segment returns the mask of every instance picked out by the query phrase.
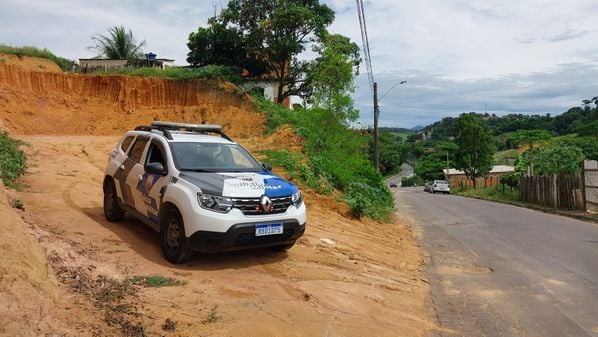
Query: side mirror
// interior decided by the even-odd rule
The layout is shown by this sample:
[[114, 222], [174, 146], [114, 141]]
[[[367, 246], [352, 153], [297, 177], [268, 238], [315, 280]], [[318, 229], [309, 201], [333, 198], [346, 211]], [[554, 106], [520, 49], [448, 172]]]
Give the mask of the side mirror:
[[148, 163], [144, 165], [144, 168], [145, 172], [152, 174], [166, 175], [168, 173], [167, 172], [162, 163], [158, 162], [151, 162], [153, 163]]
[[264, 170], [268, 171], [272, 171], [272, 166], [268, 163], [263, 163], [262, 166], [264, 169]]

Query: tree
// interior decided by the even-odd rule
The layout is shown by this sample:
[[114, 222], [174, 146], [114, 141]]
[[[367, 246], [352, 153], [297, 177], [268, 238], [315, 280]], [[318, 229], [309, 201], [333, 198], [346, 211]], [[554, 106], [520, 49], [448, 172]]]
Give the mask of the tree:
[[[209, 53], [213, 45], [209, 43], [197, 43], [193, 40], [203, 38], [217, 32], [222, 33], [216, 36], [240, 34], [240, 41], [235, 38], [219, 40], [224, 44], [219, 48], [230, 49], [239, 41], [241, 49], [246, 49], [246, 57], [239, 66], [254, 65], [253, 69], [246, 69], [250, 71], [250, 75], [257, 76], [266, 75], [274, 77], [278, 83], [277, 102], [282, 103], [287, 96], [299, 94], [307, 84], [305, 75], [309, 67], [309, 62], [298, 59], [299, 54], [306, 50], [309, 45], [320, 42], [326, 31], [326, 27], [331, 24], [334, 19], [334, 12], [327, 6], [319, 3], [319, 0], [231, 0], [219, 16], [211, 19], [208, 23], [213, 28], [206, 28], [213, 31], [209, 34], [198, 29], [199, 36], [191, 34], [189, 44], [190, 51], [189, 56], [193, 65], [198, 56], [204, 52]], [[209, 62], [218, 62], [218, 59], [211, 58]]]
[[137, 43], [130, 29], [127, 32], [124, 26], [115, 26], [108, 29], [108, 35], [103, 35], [99, 34], [91, 37], [95, 44], [95, 46], [91, 46], [90, 49], [96, 50], [99, 54], [98, 56], [105, 57], [111, 59], [123, 59], [121, 60], [137, 59], [143, 57], [143, 53], [142, 49], [145, 45], [145, 40]]
[[344, 36], [336, 34], [325, 34], [322, 44], [315, 47], [314, 51], [321, 55], [311, 64], [307, 77], [309, 85], [311, 89], [311, 100], [315, 108], [321, 107], [326, 109], [339, 121], [343, 122], [356, 120], [358, 116], [358, 112], [353, 108], [353, 102], [351, 95], [354, 90], [353, 80], [358, 73], [360, 60], [359, 53], [359, 47], [348, 38]]
[[562, 173], [569, 174], [577, 174], [581, 169], [581, 163], [585, 158], [583, 151], [579, 147], [558, 144], [551, 147], [539, 149], [535, 159], [536, 163], [536, 170], [539, 175], [554, 174]]
[[545, 130], [535, 129], [537, 130], [518, 130], [514, 137], [518, 144], [526, 144], [530, 147], [527, 152], [528, 154], [528, 174], [533, 177], [534, 174], [534, 162], [533, 158], [534, 154], [534, 144], [541, 141], [546, 140], [552, 138], [549, 132]]
[[201, 27], [195, 32], [190, 33], [187, 45], [190, 51], [186, 61], [195, 66], [219, 65], [228, 66], [235, 66], [253, 72], [260, 72], [254, 69], [247, 55], [248, 53], [242, 34], [238, 29], [227, 27], [215, 18], [209, 20], [210, 25], [206, 28]]
[[464, 114], [457, 120], [457, 135], [454, 140], [458, 147], [455, 156], [455, 165], [457, 169], [464, 171], [466, 176], [473, 181], [474, 189], [476, 186], [476, 178], [486, 176], [492, 167], [493, 155], [494, 149], [492, 136], [490, 130], [477, 116], [470, 114]]

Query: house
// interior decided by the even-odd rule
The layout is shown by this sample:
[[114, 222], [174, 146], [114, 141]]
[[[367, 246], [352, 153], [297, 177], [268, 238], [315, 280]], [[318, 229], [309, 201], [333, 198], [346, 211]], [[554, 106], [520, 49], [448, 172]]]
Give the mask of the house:
[[100, 69], [105, 70], [128, 67], [136, 68], [145, 67], [157, 67], [163, 69], [174, 66], [174, 59], [160, 58], [156, 58], [156, 55], [152, 53], [147, 53], [145, 59], [135, 59], [131, 60], [121, 59], [107, 59], [99, 58], [79, 59], [79, 63], [80, 71], [85, 73]]
[[[245, 89], [249, 90], [258, 88], [262, 92], [264, 97], [273, 102], [276, 103], [278, 99], [279, 80], [275, 72], [273, 71], [256, 76], [246, 69], [243, 69], [241, 75], [246, 81], [246, 84], [244, 85]], [[282, 106], [286, 108], [293, 109], [290, 97], [286, 97], [282, 102]], [[288, 63], [286, 69], [288, 70]]]
[[[478, 187], [482, 186], [486, 187], [490, 187], [497, 186], [500, 182], [500, 177], [508, 173], [515, 171], [515, 167], [506, 165], [497, 165], [492, 167], [492, 168], [486, 177], [481, 177], [476, 180], [476, 184]], [[448, 171], [445, 168], [443, 171], [451, 187], [468, 188], [473, 187], [473, 182], [466, 176], [464, 172], [456, 169], [449, 168]]]

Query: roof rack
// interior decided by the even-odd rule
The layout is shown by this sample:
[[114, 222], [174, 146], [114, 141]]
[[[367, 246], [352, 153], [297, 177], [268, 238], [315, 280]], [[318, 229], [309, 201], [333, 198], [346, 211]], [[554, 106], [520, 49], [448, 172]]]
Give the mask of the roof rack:
[[171, 122], [157, 121], [153, 121], [150, 126], [139, 126], [135, 128], [135, 130], [144, 131], [150, 131], [155, 130], [162, 131], [164, 135], [167, 139], [172, 140], [172, 135], [169, 131], [184, 131], [197, 133], [201, 134], [214, 133], [218, 134], [222, 137], [232, 142], [232, 139], [222, 132], [222, 129], [220, 125], [206, 124], [195, 124], [181, 123]]

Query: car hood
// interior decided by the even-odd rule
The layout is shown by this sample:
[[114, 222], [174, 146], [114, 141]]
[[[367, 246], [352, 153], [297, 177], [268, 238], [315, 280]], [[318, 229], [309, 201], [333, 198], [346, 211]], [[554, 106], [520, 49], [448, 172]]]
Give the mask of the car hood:
[[237, 198], [256, 198], [265, 195], [272, 197], [277, 197], [288, 196], [298, 191], [298, 188], [293, 184], [279, 177], [271, 172], [266, 171], [257, 173], [246, 172], [242, 173], [216, 173], [194, 172], [182, 172], [178, 177], [199, 188], [202, 192], [214, 195]]

